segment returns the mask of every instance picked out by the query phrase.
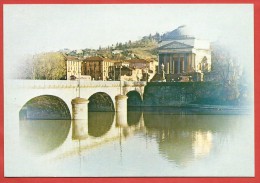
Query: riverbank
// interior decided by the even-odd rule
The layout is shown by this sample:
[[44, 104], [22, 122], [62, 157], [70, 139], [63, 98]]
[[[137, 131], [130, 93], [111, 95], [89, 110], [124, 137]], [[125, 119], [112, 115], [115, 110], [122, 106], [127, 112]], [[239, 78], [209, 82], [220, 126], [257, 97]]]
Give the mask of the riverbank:
[[251, 114], [255, 113], [253, 107], [249, 106], [234, 106], [214, 105], [210, 105], [192, 104], [188, 104], [190, 105], [176, 106], [128, 106], [128, 111], [132, 111], [151, 112], [158, 112], [168, 114], [166, 113], [174, 114], [178, 114], [191, 115], [195, 114], [210, 115], [220, 114], [224, 115], [235, 114]]
[[212, 108], [223, 108], [218, 106], [232, 106], [230, 107], [223, 107], [226, 108], [240, 108], [240, 106], [245, 106], [253, 104], [253, 95], [250, 91], [246, 90], [242, 91], [238, 91], [237, 88], [233, 88], [225, 86], [219, 83], [213, 82], [172, 82], [170, 83], [148, 83], [144, 91], [143, 97], [142, 106], [172, 106], [181, 107], [186, 106], [191, 107], [196, 106], [194, 107], [203, 106]]

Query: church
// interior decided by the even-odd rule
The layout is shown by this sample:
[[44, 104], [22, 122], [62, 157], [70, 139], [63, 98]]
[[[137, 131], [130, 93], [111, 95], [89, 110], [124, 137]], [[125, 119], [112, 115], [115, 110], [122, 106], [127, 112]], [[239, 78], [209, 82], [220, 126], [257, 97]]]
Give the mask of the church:
[[211, 50], [209, 41], [196, 38], [192, 35], [186, 26], [181, 26], [176, 29], [163, 35], [159, 43], [158, 50], [159, 57], [158, 70], [158, 75], [161, 81], [168, 81], [172, 82], [177, 81], [181, 82], [190, 81], [204, 81], [204, 74], [211, 71]]

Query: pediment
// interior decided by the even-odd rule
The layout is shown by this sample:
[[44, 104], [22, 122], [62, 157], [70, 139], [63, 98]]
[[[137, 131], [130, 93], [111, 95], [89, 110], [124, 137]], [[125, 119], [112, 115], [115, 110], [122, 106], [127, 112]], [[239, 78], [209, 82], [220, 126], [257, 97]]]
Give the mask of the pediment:
[[194, 47], [183, 43], [181, 43], [176, 41], [172, 41], [174, 42], [171, 42], [162, 46], [158, 48], [159, 50], [170, 49], [183, 49], [188, 48], [192, 48]]

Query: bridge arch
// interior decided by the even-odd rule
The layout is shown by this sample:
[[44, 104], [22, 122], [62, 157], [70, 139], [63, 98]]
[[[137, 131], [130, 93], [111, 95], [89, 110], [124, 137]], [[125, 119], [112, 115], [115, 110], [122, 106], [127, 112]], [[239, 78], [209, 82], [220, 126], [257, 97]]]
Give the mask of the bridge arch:
[[138, 91], [134, 90], [130, 91], [126, 94], [128, 98], [127, 101], [127, 106], [131, 107], [135, 106], [133, 107], [138, 107], [142, 106], [142, 97]]
[[59, 147], [65, 140], [68, 136], [71, 124], [71, 116], [69, 108], [66, 103], [60, 98], [56, 96], [50, 95], [41, 95], [32, 98], [27, 101], [22, 107], [19, 112], [19, 136], [20, 142], [23, 147], [27, 152], [35, 154], [43, 154], [51, 151]]
[[62, 99], [56, 96], [52, 95], [42, 95], [31, 98], [27, 101], [22, 107], [19, 112], [19, 118], [22, 119], [31, 119], [35, 120], [42, 119], [71, 119], [71, 115], [69, 107], [66, 102]]
[[110, 95], [106, 94], [108, 93], [102, 92], [97, 92], [95, 93], [89, 97], [89, 101], [88, 108], [90, 112], [104, 111], [109, 112], [115, 111], [114, 103], [110, 96]]

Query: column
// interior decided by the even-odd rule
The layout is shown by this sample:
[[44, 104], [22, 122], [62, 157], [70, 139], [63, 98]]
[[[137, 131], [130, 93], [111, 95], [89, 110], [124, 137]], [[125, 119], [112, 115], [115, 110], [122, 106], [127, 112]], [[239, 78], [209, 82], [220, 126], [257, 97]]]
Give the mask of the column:
[[168, 68], [167, 55], [164, 55], [164, 64], [166, 73], [168, 73]]
[[83, 98], [77, 97], [78, 98], [74, 98], [71, 102], [72, 106], [72, 139], [77, 140], [85, 139], [88, 135], [88, 105], [89, 101], [88, 100]]
[[196, 71], [197, 73], [197, 69], [195, 63], [195, 55], [196, 54], [192, 53], [192, 66], [195, 72]]
[[191, 67], [192, 69], [191, 62], [191, 55], [189, 52], [187, 55], [187, 64], [188, 62], [187, 71], [190, 72], [192, 71]]
[[172, 73], [175, 74], [175, 62], [172, 54]]
[[170, 74], [174, 73], [173, 72], [172, 68], [173, 70], [172, 64], [173, 66], [172, 59], [172, 54], [170, 54], [169, 57], [169, 61], [170, 65], [169, 63], [170, 68], [169, 71], [170, 69]]
[[187, 55], [185, 52], [184, 57], [184, 72], [187, 73], [188, 72], [187, 68], [188, 68]]
[[170, 72], [170, 55], [168, 55], [167, 58], [167, 74], [171, 73]]
[[181, 69], [180, 70], [182, 74], [184, 71], [184, 56], [180, 58], [181, 60], [180, 59], [180, 64], [181, 66], [180, 65]]
[[178, 55], [178, 63], [177, 67], [178, 71], [178, 75], [180, 72], [180, 68], [181, 70], [180, 65], [180, 55]]

